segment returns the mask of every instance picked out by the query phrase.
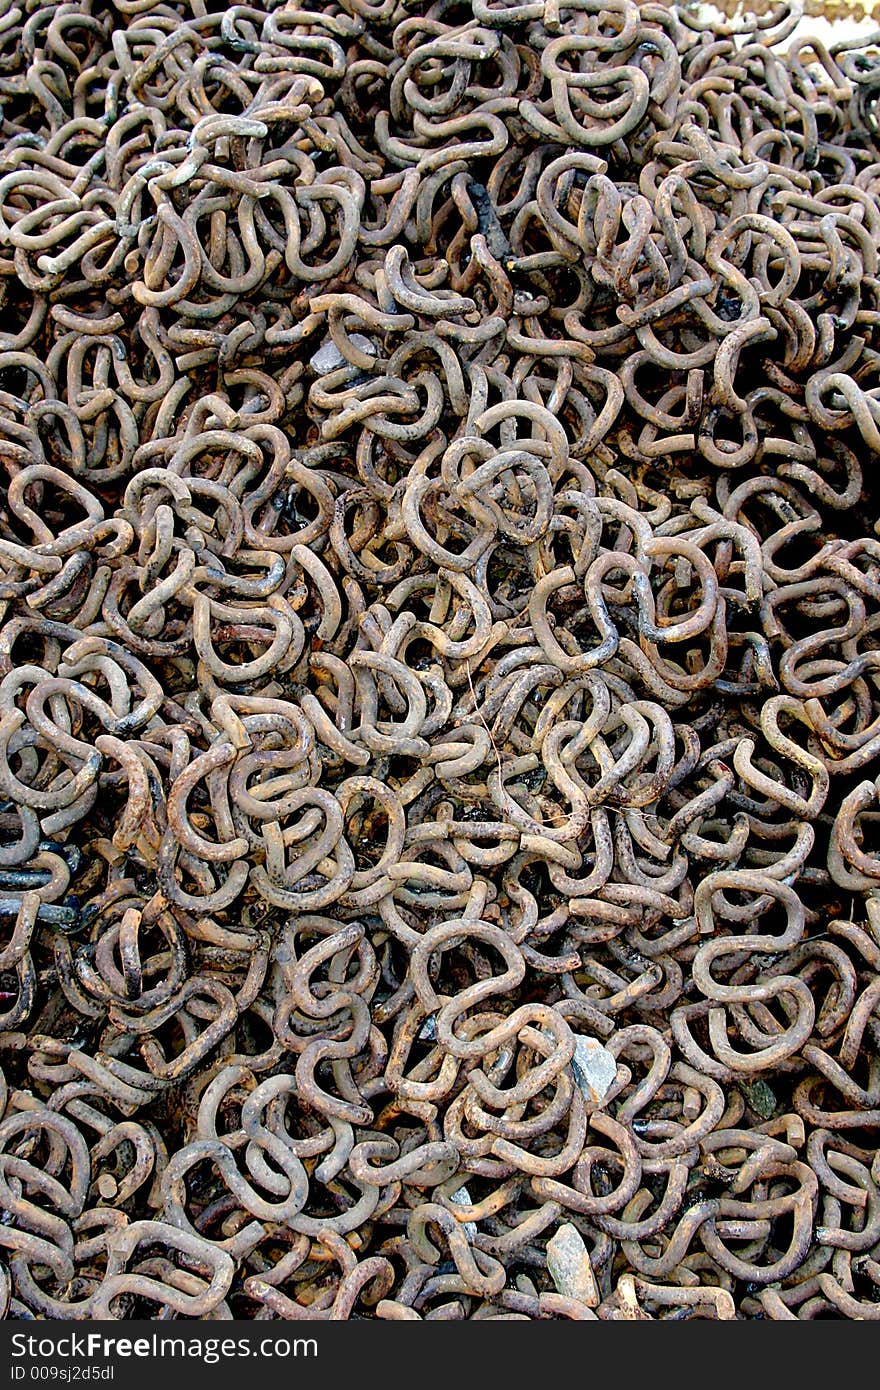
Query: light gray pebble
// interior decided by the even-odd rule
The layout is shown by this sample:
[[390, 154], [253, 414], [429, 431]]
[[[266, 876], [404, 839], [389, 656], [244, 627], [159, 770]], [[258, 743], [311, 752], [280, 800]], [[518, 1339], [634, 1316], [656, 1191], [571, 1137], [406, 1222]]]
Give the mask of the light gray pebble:
[[[310, 366], [315, 372], [324, 375], [346, 364], [346, 360], [333, 340], [328, 340], [319, 348], [310, 361]], [[352, 332], [349, 336], [352, 343], [366, 353], [375, 357], [376, 350], [374, 344], [362, 334]]]
[[[462, 1186], [448, 1198], [454, 1205], [468, 1206], [472, 1204], [472, 1199], [466, 1186]], [[462, 1222], [462, 1228], [468, 1239], [471, 1240], [477, 1235], [477, 1225], [473, 1222]]]
[[595, 1039], [582, 1036], [577, 1036], [572, 1066], [576, 1081], [587, 1100], [595, 1104], [601, 1103], [609, 1092], [615, 1081], [617, 1073], [617, 1061], [611, 1052]]
[[599, 1304], [598, 1292], [589, 1254], [581, 1235], [572, 1223], [562, 1224], [547, 1245], [547, 1267], [558, 1293], [577, 1300], [592, 1308]]

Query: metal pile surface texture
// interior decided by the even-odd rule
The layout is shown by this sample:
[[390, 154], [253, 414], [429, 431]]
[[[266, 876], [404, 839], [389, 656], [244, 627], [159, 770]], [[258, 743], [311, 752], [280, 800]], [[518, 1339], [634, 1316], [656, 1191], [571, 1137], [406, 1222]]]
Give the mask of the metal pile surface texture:
[[0, 6], [0, 1016], [0, 1311], [13, 1318], [499, 1319], [880, 1318], [880, 318], [880, 55], [867, 39], [830, 48], [801, 37], [791, 8], [709, 28], [689, 12], [630, 0], [320, 0], [232, 5], [216, 0], [4, 0]]

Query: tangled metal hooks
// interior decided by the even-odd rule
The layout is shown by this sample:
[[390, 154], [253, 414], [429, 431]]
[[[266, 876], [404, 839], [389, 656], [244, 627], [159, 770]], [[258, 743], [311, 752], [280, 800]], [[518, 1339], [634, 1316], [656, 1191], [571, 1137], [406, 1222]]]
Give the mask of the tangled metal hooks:
[[497, 1319], [878, 1318], [880, 1304], [880, 530], [874, 473], [880, 453], [880, 51], [870, 42], [832, 47], [796, 35], [793, 7], [710, 29], [687, 10], [631, 0], [267, 0], [229, 7], [211, 0], [0, 0], [0, 1281], [1, 1312], [15, 1318]]

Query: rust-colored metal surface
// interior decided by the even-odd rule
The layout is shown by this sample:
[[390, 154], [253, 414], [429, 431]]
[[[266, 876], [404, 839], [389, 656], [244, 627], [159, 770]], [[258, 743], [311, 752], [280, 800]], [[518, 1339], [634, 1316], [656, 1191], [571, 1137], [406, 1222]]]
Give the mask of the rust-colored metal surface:
[[0, 1307], [11, 1318], [547, 1319], [880, 1318], [880, 539], [879, 53], [869, 40], [808, 41], [787, 6], [713, 30], [695, 13], [621, 0], [247, 4], [21, 0], [0, 5], [0, 1139]]

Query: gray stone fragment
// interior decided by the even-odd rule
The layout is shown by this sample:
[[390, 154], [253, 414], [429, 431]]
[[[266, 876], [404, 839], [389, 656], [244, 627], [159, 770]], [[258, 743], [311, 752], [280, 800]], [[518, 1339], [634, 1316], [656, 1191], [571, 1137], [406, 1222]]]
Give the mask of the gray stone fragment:
[[[327, 340], [318, 350], [310, 360], [310, 367], [318, 374], [326, 374], [346, 364], [346, 360], [332, 340]], [[352, 343], [362, 351], [374, 357], [376, 350], [374, 344], [362, 334], [352, 332], [349, 336]]]
[[594, 1104], [601, 1103], [610, 1090], [616, 1078], [617, 1070], [617, 1062], [612, 1053], [595, 1039], [577, 1035], [572, 1065], [575, 1079], [586, 1099]]
[[[455, 1205], [468, 1206], [472, 1204], [472, 1199], [466, 1186], [462, 1186], [449, 1197], [449, 1201]], [[462, 1228], [468, 1239], [471, 1240], [477, 1235], [477, 1227], [476, 1223], [467, 1221], [460, 1223]]]
[[596, 1307], [600, 1301], [588, 1251], [580, 1234], [574, 1225], [565, 1222], [547, 1244], [547, 1267], [558, 1294], [575, 1299], [590, 1307]]

